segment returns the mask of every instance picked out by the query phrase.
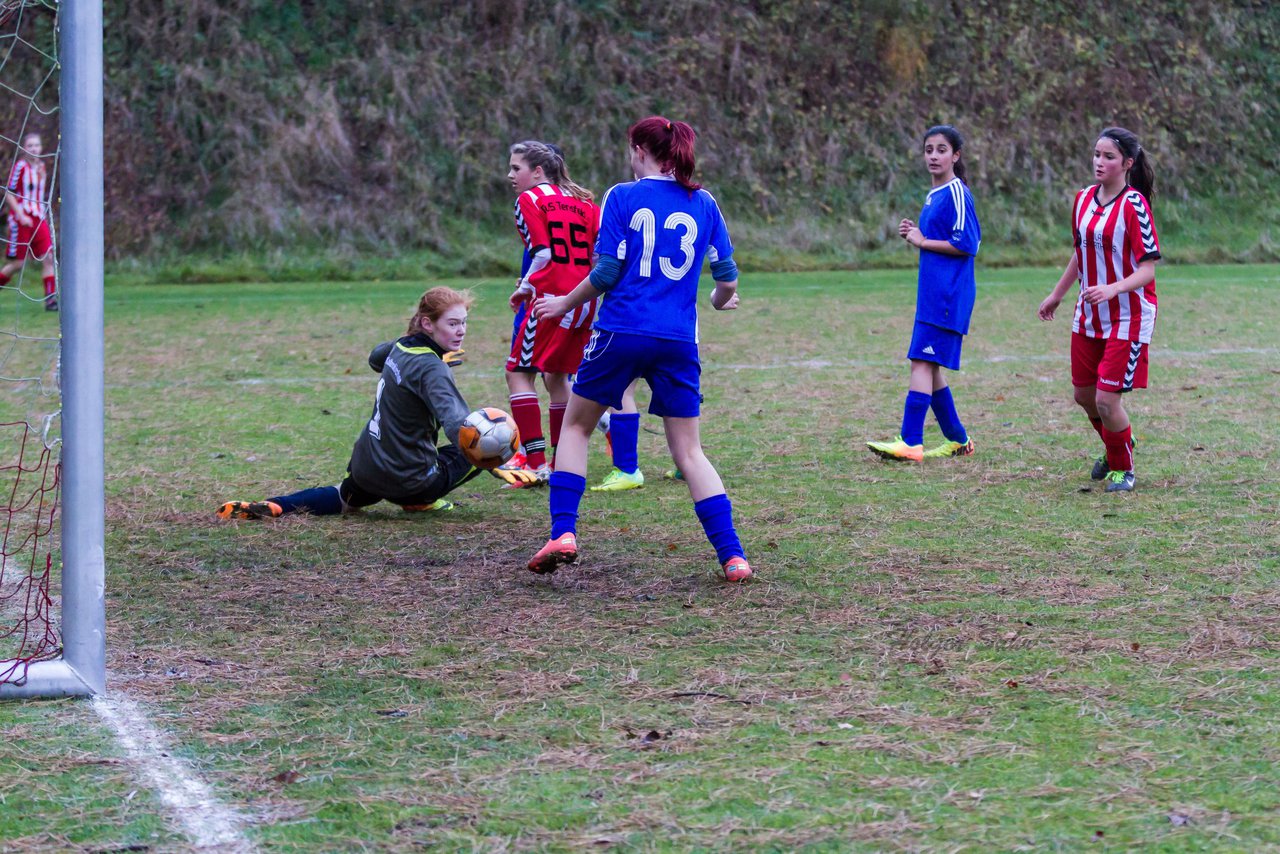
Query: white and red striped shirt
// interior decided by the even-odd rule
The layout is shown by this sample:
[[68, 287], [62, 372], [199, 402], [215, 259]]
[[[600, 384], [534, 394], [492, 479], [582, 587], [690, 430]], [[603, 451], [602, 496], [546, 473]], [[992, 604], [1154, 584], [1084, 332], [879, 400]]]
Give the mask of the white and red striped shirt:
[[45, 218], [46, 208], [45, 200], [47, 171], [43, 162], [31, 163], [19, 157], [14, 163], [7, 186], [8, 191], [17, 199], [20, 209], [37, 221]]
[[1148, 203], [1140, 192], [1127, 185], [1115, 199], [1098, 200], [1101, 184], [1078, 191], [1073, 208], [1073, 231], [1080, 286], [1073, 321], [1073, 331], [1094, 338], [1150, 342], [1157, 312], [1156, 285], [1154, 279], [1141, 289], [1118, 295], [1104, 304], [1090, 305], [1083, 300], [1085, 288], [1114, 284], [1131, 275], [1142, 261], [1161, 258], [1158, 239]]

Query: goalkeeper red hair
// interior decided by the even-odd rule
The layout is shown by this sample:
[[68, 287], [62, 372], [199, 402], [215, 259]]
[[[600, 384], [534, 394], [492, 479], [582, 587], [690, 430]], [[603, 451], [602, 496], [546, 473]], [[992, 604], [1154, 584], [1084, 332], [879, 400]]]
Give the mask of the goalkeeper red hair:
[[696, 134], [689, 124], [679, 121], [673, 121], [661, 116], [651, 116], [636, 123], [629, 130], [630, 145], [642, 148], [655, 159], [664, 173], [671, 174], [682, 186], [691, 191], [699, 189], [701, 185], [692, 181], [695, 164], [695, 146]]
[[444, 286], [439, 286], [428, 290], [420, 297], [416, 311], [409, 323], [406, 335], [412, 335], [422, 331], [421, 320], [425, 317], [433, 323], [437, 322], [445, 311], [456, 305], [460, 305], [469, 310], [475, 299], [469, 292], [455, 290]]

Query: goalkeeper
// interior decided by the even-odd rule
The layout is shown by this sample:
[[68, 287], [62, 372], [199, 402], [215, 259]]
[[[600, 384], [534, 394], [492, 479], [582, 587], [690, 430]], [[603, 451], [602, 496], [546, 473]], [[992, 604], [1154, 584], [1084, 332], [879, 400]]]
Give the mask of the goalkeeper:
[[[316, 487], [260, 501], [227, 501], [216, 511], [220, 519], [262, 519], [297, 512], [327, 516], [352, 511], [386, 500], [409, 512], [451, 509], [453, 505], [443, 496], [480, 473], [463, 455], [457, 444], [458, 429], [471, 411], [455, 384], [450, 368], [460, 363], [471, 296], [445, 287], [435, 287], [423, 293], [405, 336], [376, 346], [369, 356], [370, 367], [380, 375], [373, 411], [355, 443], [345, 478], [336, 486]], [[524, 471], [493, 471], [494, 475], [510, 483], [535, 476]], [[452, 444], [437, 448], [441, 428]]]

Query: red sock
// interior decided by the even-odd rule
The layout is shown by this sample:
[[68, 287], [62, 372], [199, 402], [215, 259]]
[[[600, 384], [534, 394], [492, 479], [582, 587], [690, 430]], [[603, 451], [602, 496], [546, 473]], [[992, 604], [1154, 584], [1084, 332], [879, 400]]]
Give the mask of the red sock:
[[0, 287], [7, 286], [11, 280], [11, 277], [0, 272]]
[[1123, 431], [1113, 432], [1103, 428], [1102, 434], [1105, 445], [1108, 468], [1112, 471], [1133, 471], [1133, 457], [1131, 441], [1132, 433], [1129, 425]]
[[546, 443], [542, 433], [541, 412], [536, 393], [519, 393], [510, 395], [511, 411], [524, 446], [528, 467], [537, 468], [546, 464], [545, 453]]
[[557, 404], [552, 402], [549, 406], [549, 433], [550, 443], [552, 450], [552, 468], [554, 468], [555, 460], [555, 450], [558, 445], [567, 404], [568, 403]]
[[45, 297], [52, 296], [56, 290], [55, 276], [47, 276], [43, 278]]
[[1102, 419], [1090, 417], [1089, 419], [1091, 424], [1100, 437], [1105, 441], [1105, 434]]

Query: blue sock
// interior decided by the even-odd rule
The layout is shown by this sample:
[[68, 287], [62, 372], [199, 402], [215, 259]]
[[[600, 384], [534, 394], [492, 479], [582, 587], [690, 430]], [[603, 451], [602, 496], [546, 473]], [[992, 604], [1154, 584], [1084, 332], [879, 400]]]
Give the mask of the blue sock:
[[947, 386], [933, 392], [931, 406], [940, 428], [944, 435], [949, 441], [964, 444], [968, 441], [967, 432], [957, 413], [950, 388]]
[[732, 520], [732, 505], [726, 494], [722, 493], [694, 503], [694, 508], [708, 539], [716, 550], [718, 561], [722, 564], [734, 557], [746, 557]]
[[904, 442], [909, 446], [922, 445], [923, 439], [924, 421], [930, 407], [931, 395], [915, 391], [910, 389], [906, 396], [901, 430], [900, 434]]
[[551, 539], [557, 539], [565, 533], [576, 533], [579, 505], [586, 488], [586, 478], [576, 474], [560, 471], [553, 471], [549, 481], [549, 499], [551, 522]]
[[613, 455], [612, 459], [613, 465], [624, 473], [631, 474], [638, 470], [638, 435], [640, 423], [640, 412], [634, 413], [613, 413], [610, 418], [610, 437]]
[[308, 512], [314, 515], [334, 515], [342, 513], [342, 503], [337, 486], [311, 488], [283, 496], [267, 499], [280, 505], [285, 514], [296, 512]]

